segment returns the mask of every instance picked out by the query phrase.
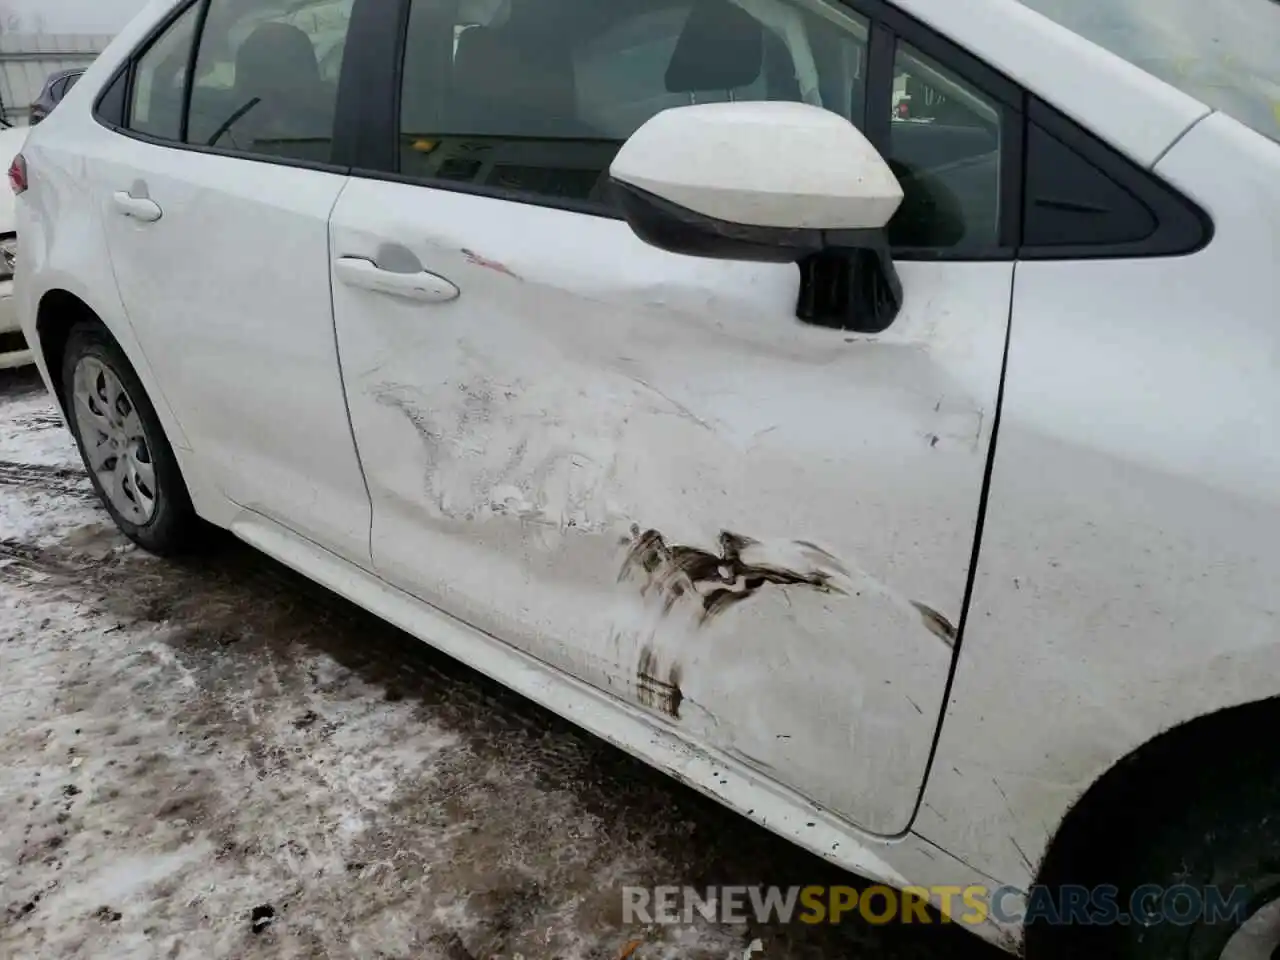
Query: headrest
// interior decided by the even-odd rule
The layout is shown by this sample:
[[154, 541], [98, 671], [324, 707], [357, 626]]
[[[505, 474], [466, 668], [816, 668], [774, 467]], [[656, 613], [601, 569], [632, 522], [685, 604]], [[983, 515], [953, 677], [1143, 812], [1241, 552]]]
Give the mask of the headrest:
[[764, 29], [761, 23], [729, 0], [701, 0], [693, 8], [678, 41], [665, 75], [666, 90], [675, 93], [730, 90], [751, 85], [760, 75], [763, 61]]
[[544, 135], [549, 123], [573, 121], [576, 116], [576, 94], [572, 62], [565, 50], [531, 42], [517, 32], [501, 28], [473, 27], [463, 32], [458, 40], [452, 77], [454, 121], [464, 126], [450, 131], [457, 133], [518, 135], [533, 136]]
[[454, 57], [453, 84], [458, 90], [470, 92], [481, 89], [503, 96], [506, 87], [504, 99], [519, 93], [523, 57], [504, 32], [491, 27], [475, 26], [462, 32], [458, 38]]
[[511, 0], [460, 0], [455, 22], [462, 25], [481, 25], [491, 27], [502, 27], [510, 20], [512, 8]]
[[241, 45], [236, 56], [236, 85], [241, 88], [251, 87], [256, 90], [296, 89], [319, 82], [321, 78], [313, 44], [305, 32], [295, 26], [277, 22], [269, 22], [258, 26]]

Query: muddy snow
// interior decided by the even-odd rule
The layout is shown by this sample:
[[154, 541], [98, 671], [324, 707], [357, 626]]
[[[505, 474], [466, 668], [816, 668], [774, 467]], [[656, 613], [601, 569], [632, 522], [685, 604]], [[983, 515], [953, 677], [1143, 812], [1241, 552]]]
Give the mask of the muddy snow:
[[573, 960], [737, 958], [757, 938], [766, 958], [999, 958], [956, 927], [871, 927], [855, 919], [835, 927], [636, 926], [623, 923], [623, 886], [857, 883], [236, 543], [219, 537], [199, 560], [174, 564], [142, 554], [118, 535], [98, 506], [67, 431], [32, 373], [0, 373], [0, 955], [7, 958], [308, 957]]

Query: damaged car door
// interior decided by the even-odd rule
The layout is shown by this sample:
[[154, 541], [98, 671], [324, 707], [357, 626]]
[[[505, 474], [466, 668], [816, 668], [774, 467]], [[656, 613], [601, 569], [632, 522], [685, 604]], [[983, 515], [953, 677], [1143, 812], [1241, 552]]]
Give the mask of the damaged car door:
[[[964, 604], [1001, 378], [1013, 273], [1000, 198], [1012, 111], [999, 78], [981, 73], [934, 37], [927, 57], [906, 36], [880, 35], [882, 77], [868, 76], [868, 47], [880, 29], [874, 9], [819, 0], [511, 0], [485, 3], [412, 0], [397, 115], [370, 110], [364, 124], [397, 123], [396, 137], [365, 136], [367, 154], [335, 208], [331, 225], [336, 325], [351, 418], [373, 504], [372, 554], [378, 573], [398, 587], [680, 731], [691, 745], [869, 831], [890, 836], [908, 826], [925, 776]], [[727, 101], [792, 101], [822, 108], [867, 129], [906, 195], [888, 230], [903, 298], [896, 314], [835, 319], [820, 308], [829, 265], [681, 255], [643, 241], [621, 218], [608, 171], [624, 141], [666, 108]], [[891, 124], [893, 79], [918, 74], [967, 109], [943, 124]], [[399, 63], [398, 50], [361, 52]]]

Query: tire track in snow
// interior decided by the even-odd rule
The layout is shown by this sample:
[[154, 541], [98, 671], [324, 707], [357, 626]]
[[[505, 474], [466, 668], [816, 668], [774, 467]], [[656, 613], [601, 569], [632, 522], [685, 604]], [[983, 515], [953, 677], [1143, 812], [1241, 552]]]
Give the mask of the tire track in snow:
[[96, 501], [97, 497], [87, 475], [82, 471], [77, 469], [0, 460], [0, 485], [29, 488], [33, 487], [42, 492], [75, 497], [80, 499]]

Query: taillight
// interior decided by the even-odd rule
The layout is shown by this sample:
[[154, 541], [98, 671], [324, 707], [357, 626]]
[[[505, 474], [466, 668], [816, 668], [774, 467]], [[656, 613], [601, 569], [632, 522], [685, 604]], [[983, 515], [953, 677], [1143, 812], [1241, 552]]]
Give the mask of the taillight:
[[20, 154], [15, 157], [8, 171], [9, 182], [14, 193], [19, 195], [28, 189], [27, 167], [25, 158]]

